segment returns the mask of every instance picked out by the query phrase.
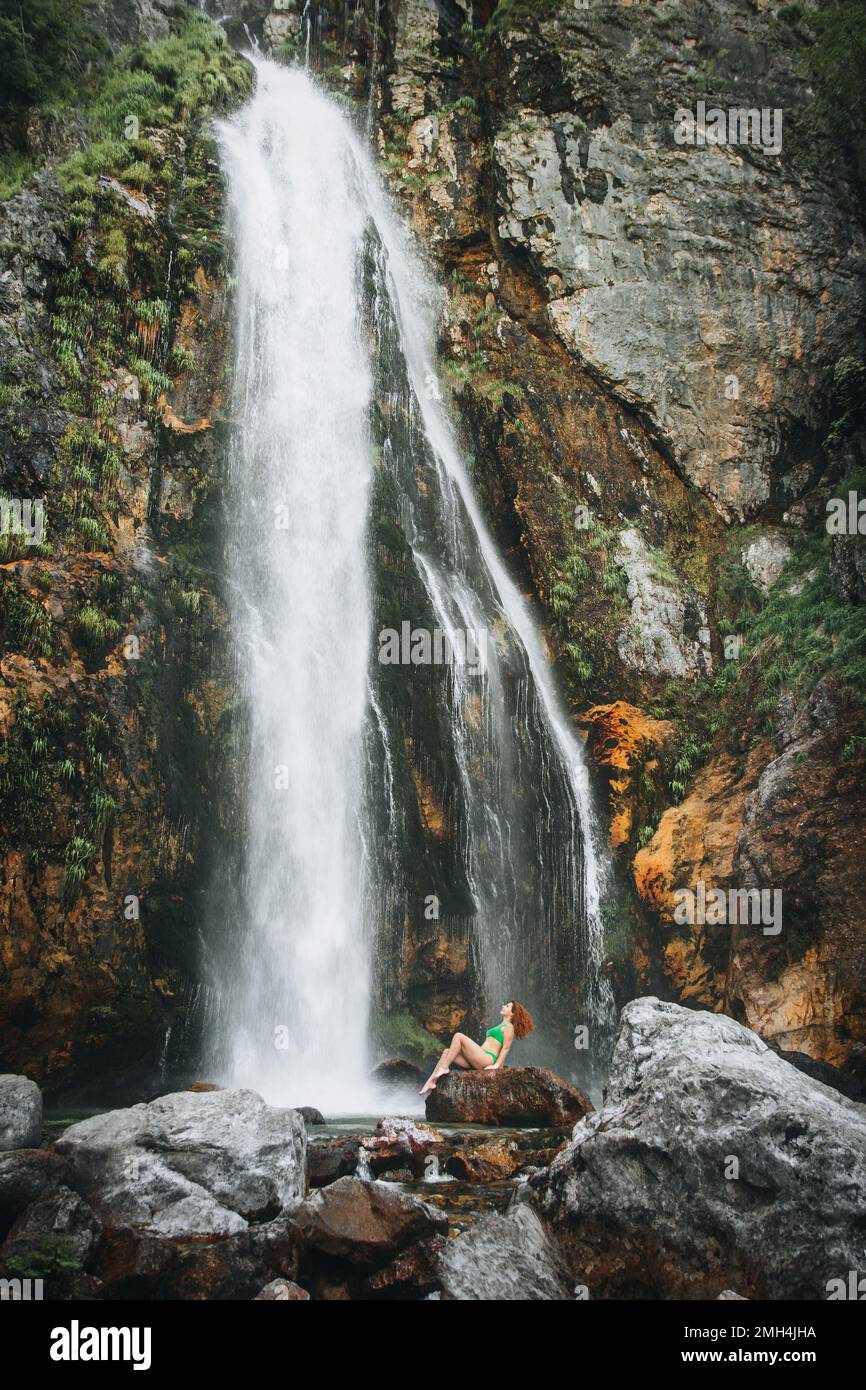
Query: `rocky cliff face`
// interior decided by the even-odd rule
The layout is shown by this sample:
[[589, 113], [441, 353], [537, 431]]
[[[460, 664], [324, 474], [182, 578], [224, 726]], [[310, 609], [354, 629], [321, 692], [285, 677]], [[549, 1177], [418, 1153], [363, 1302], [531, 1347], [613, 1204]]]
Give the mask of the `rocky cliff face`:
[[43, 537], [4, 535], [0, 598], [3, 650], [0, 708], [4, 740], [0, 784], [0, 965], [5, 1061], [51, 1084], [110, 1068], [122, 1075], [139, 1063], [155, 1068], [168, 1028], [196, 977], [195, 923], [216, 840], [201, 807], [217, 803], [227, 694], [222, 678], [213, 485], [218, 469], [226, 355], [220, 191], [206, 119], [249, 89], [248, 69], [209, 23], [168, 4], [105, 6], [104, 32], [113, 50], [138, 40], [157, 41], [104, 63], [49, 128], [33, 113], [27, 152], [35, 174], [0, 206], [3, 494], [13, 498], [45, 498]]
[[[860, 1065], [864, 1024], [862, 973], [866, 922], [847, 878], [861, 835], [863, 601], [856, 574], [863, 543], [854, 535], [830, 542], [824, 530], [825, 502], [862, 458], [863, 217], [856, 172], [818, 122], [802, 56], [815, 39], [794, 12], [777, 5], [728, 0], [725, 4], [673, 3], [662, 6], [515, 4], [382, 9], [385, 40], [377, 78], [381, 152], [397, 195], [441, 269], [448, 292], [441, 346], [479, 485], [513, 563], [534, 590], [610, 810], [611, 845], [637, 896], [616, 914], [608, 949], [622, 997], [649, 984], [688, 1001], [732, 1012], [767, 1036], [826, 1059]], [[707, 885], [779, 890], [785, 907], [778, 937], [748, 925], [680, 926], [673, 921], [674, 892]], [[728, 111], [764, 109], [763, 149], [727, 132]], [[727, 143], [704, 137], [713, 107], [725, 111]], [[679, 141], [682, 109], [696, 117], [695, 144]]]
[[[666, 0], [662, 6], [517, 0], [477, 5], [390, 0], [353, 7], [214, 4], [234, 41], [248, 28], [287, 58], [309, 51], [324, 80], [368, 117], [391, 190], [426, 246], [444, 287], [440, 350], [476, 483], [510, 563], [535, 601], [606, 802], [623, 896], [609, 923], [611, 967], [621, 998], [644, 988], [735, 1015], [770, 1039], [836, 1063], [857, 1065], [866, 1036], [863, 960], [866, 922], [853, 879], [863, 832], [863, 548], [858, 536], [826, 536], [825, 500], [858, 475], [863, 417], [863, 220], [858, 186], [840, 147], [821, 130], [801, 63], [814, 38], [791, 7], [740, 0]], [[0, 206], [3, 488], [10, 497], [47, 497], [47, 545], [7, 547], [3, 556], [2, 981], [9, 1067], [45, 1079], [87, 1074], [99, 1058], [149, 1056], [201, 984], [195, 934], [214, 856], [228, 857], [232, 840], [232, 697], [221, 645], [217, 509], [228, 331], [219, 181], [206, 117], [243, 97], [249, 72], [202, 16], [158, 0], [100, 7], [113, 58], [110, 82], [94, 74], [61, 119], [32, 108], [22, 125], [32, 177]], [[475, 989], [463, 885], [458, 881], [438, 923], [411, 912], [392, 942], [389, 1051], [415, 1049], [465, 1023]], [[409, 847], [420, 885], [454, 861], [446, 801], [408, 716], [399, 781], [414, 806]], [[762, 886], [783, 892], [782, 932], [674, 921], [675, 892], [702, 882], [725, 889]], [[676, 111], [781, 110], [781, 149], [745, 143], [677, 143]]]
[[[662, 967], [681, 999], [729, 1012], [763, 1036], [776, 1039], [785, 1048], [862, 1069], [865, 1056], [863, 981], [864, 941], [858, 902], [857, 868], [863, 852], [863, 765], [861, 755], [844, 756], [853, 716], [832, 686], [820, 685], [800, 710], [788, 699], [780, 710], [778, 743], [765, 738], [743, 758], [722, 754], [698, 774], [684, 802], [665, 813], [653, 841], [635, 857], [634, 874], [639, 893], [657, 912], [663, 927]], [[703, 880], [724, 890], [772, 883], [781, 894], [782, 917], [778, 935], [765, 934], [763, 925], [698, 924], [677, 926], [673, 889]]]

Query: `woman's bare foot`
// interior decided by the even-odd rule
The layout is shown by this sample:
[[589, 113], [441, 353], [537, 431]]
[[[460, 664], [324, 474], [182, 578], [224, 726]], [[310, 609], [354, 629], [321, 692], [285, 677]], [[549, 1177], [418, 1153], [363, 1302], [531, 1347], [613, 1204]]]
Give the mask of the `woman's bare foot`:
[[448, 1074], [450, 1069], [446, 1066], [437, 1066], [428, 1080], [418, 1093], [422, 1095], [436, 1088], [436, 1081], [444, 1075]]

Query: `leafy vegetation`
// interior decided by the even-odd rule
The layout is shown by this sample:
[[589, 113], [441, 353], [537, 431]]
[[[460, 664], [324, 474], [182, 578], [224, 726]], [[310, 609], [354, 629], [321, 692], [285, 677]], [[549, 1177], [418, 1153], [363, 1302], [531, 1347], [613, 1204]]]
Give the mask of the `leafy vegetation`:
[[79, 638], [91, 653], [102, 652], [115, 640], [119, 632], [119, 623], [88, 602], [80, 609], [76, 623]]
[[[782, 692], [790, 693], [801, 706], [822, 679], [831, 675], [862, 710], [866, 697], [866, 609], [844, 601], [834, 588], [830, 567], [830, 537], [822, 531], [795, 537], [795, 554], [765, 599], [759, 594], [741, 561], [742, 533], [733, 536], [729, 551], [720, 561], [717, 595], [719, 631], [736, 635], [742, 639], [738, 659], [723, 660], [714, 676], [689, 683], [670, 681], [648, 705], [654, 717], [676, 719], [681, 730], [671, 776], [670, 791], [673, 802], [681, 801], [696, 770], [707, 760], [717, 735], [737, 744], [749, 726], [759, 735], [772, 734]], [[850, 738], [843, 756], [854, 756], [860, 745], [858, 735]], [[744, 710], [758, 719], [744, 718]]]
[[792, 126], [789, 150], [813, 172], [842, 158], [862, 199], [866, 194], [866, 101], [864, 85], [866, 70], [866, 10], [860, 0], [833, 0], [825, 5], [792, 3], [781, 6], [774, 17], [777, 23], [793, 30], [801, 45], [797, 66], [808, 84], [811, 99]]
[[50, 657], [54, 647], [54, 629], [51, 615], [41, 602], [33, 599], [10, 578], [4, 578], [0, 592], [0, 614], [3, 644], [7, 650], [18, 651], [30, 656]]
[[11, 1256], [5, 1261], [6, 1268], [12, 1276], [27, 1279], [57, 1280], [81, 1272], [82, 1264], [71, 1237], [62, 1232], [47, 1237], [24, 1254]]
[[0, 154], [0, 200], [6, 200], [18, 192], [27, 178], [32, 174], [35, 168], [35, 161], [31, 155], [15, 150]]
[[0, 0], [0, 107], [6, 109], [68, 98], [74, 93], [76, 85], [91, 64], [104, 58], [108, 47], [90, 24], [94, 3], [90, 0]]
[[20, 693], [13, 702], [14, 723], [0, 747], [0, 848], [5, 850], [15, 845], [26, 845], [35, 864], [42, 862], [46, 856], [54, 816], [56, 791], [66, 753], [65, 741], [71, 722], [68, 712], [52, 701], [47, 701], [41, 713]]
[[487, 24], [487, 30], [491, 33], [501, 33], [515, 29], [519, 30], [528, 24], [535, 23], [551, 17], [563, 6], [563, 0], [498, 0]]
[[828, 448], [838, 447], [866, 427], [866, 364], [859, 358], [850, 355], [842, 357], [835, 365], [833, 376], [833, 416], [826, 442]]
[[552, 614], [566, 673], [572, 685], [579, 691], [588, 691], [611, 631], [620, 623], [625, 599], [625, 576], [613, 557], [617, 535], [595, 517], [590, 515], [588, 527], [578, 533], [582, 540], [572, 546], [557, 566], [546, 595], [548, 606]]
[[64, 891], [68, 902], [74, 900], [103, 841], [107, 817], [117, 808], [117, 803], [107, 790], [105, 780], [108, 767], [107, 759], [109, 729], [106, 716], [91, 713], [85, 720], [83, 735], [83, 761], [82, 784], [84, 814], [83, 823], [65, 844], [62, 855], [64, 866]]
[[[78, 0], [68, 6], [40, 0], [34, 6], [0, 5], [0, 20], [17, 25], [17, 37], [0, 60], [9, 100], [41, 101], [43, 111], [75, 110], [89, 143], [57, 166], [66, 201], [65, 228], [72, 234], [70, 263], [48, 286], [50, 351], [60, 370], [63, 387], [58, 404], [76, 417], [67, 428], [51, 468], [47, 504], [52, 523], [45, 553], [61, 549], [107, 550], [111, 542], [110, 507], [124, 461], [114, 420], [118, 401], [106, 384], [123, 365], [138, 377], [144, 402], [155, 410], [172, 383], [169, 373], [188, 366], [188, 348], [172, 349], [173, 319], [182, 297], [191, 292], [194, 267], [224, 260], [219, 212], [219, 180], [207, 164], [213, 143], [200, 132], [205, 116], [239, 102], [250, 89], [250, 65], [231, 50], [220, 27], [184, 4], [171, 11], [171, 35], [157, 43], [137, 45], [113, 59], [84, 42], [89, 3]], [[38, 364], [24, 353], [22, 362], [4, 361], [0, 390], [0, 418], [17, 444], [26, 444], [28, 408], [41, 404]], [[55, 78], [48, 86], [35, 68], [26, 67], [43, 33], [54, 21], [65, 36], [61, 51], [43, 43], [44, 62]], [[164, 221], [130, 207], [123, 189], [175, 206], [170, 237]], [[0, 160], [0, 180], [10, 187], [33, 166], [29, 155], [12, 152]], [[27, 617], [20, 607], [13, 625], [14, 640], [44, 649], [48, 630], [36, 614], [33, 633], [22, 632]], [[98, 644], [106, 635], [93, 615], [85, 612], [80, 633]], [[16, 537], [3, 537], [3, 559], [20, 558]]]
[[866, 698], [866, 613], [861, 605], [851, 605], [840, 599], [833, 587], [829, 564], [829, 536], [819, 535], [805, 538], [759, 613], [742, 612], [741, 619], [747, 650], [760, 665], [764, 689], [775, 705], [775, 697], [782, 688], [796, 692], [802, 701], [822, 678], [832, 673], [859, 704]]
[[710, 749], [710, 739], [705, 739], [700, 741], [688, 732], [681, 740], [676, 751], [670, 784], [670, 788], [673, 801], [677, 803], [683, 799], [692, 773], [706, 758]]
[[816, 41], [803, 52], [802, 65], [814, 84], [816, 108], [830, 131], [846, 141], [854, 143], [861, 139], [866, 127], [866, 88], [863, 83], [866, 70], [866, 10], [860, 0], [841, 0], [820, 8], [810, 6], [801, 11], [799, 6], [787, 6], [788, 18], [804, 18]]

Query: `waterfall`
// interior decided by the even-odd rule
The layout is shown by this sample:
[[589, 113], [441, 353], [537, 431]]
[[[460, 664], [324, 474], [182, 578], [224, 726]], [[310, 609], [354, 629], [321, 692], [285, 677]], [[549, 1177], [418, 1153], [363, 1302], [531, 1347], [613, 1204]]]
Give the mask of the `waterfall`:
[[418, 867], [405, 843], [408, 799], [404, 762], [430, 736], [422, 727], [413, 734], [397, 706], [393, 679], [434, 679], [420, 666], [398, 673], [376, 659], [384, 612], [371, 539], [372, 497], [394, 499], [393, 519], [420, 608], [400, 615], [411, 623], [425, 620], [457, 641], [463, 632], [487, 637], [484, 669], [453, 660], [431, 685], [446, 781], [455, 876], [463, 887], [482, 1014], [512, 992], [551, 1020], [542, 1040], [580, 1020], [609, 1033], [612, 996], [602, 968], [604, 868], [581, 750], [564, 716], [531, 612], [498, 554], [456, 445], [437, 381], [431, 340], [437, 297], [389, 206], [362, 137], [307, 73], [255, 57], [257, 91], [244, 110], [218, 127], [237, 260], [234, 434], [226, 501], [227, 569], [231, 629], [238, 670], [245, 837], [241, 883], [234, 885], [226, 953], [214, 970], [221, 1006], [211, 1025], [210, 1056], [224, 1078], [285, 1102], [359, 1111], [368, 1095], [366, 1042], [371, 999], [391, 999], [395, 943], [417, 911]]

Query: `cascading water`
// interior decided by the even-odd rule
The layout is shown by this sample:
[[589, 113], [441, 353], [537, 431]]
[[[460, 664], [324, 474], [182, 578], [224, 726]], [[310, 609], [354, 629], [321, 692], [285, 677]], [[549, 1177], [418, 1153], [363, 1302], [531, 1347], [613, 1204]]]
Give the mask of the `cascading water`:
[[221, 983], [229, 998], [218, 1027], [231, 1074], [270, 1095], [300, 1100], [299, 1087], [313, 1085], [322, 1105], [341, 1101], [366, 1077], [367, 971], [363, 933], [361, 807], [363, 741], [371, 632], [366, 561], [366, 522], [371, 463], [368, 420], [372, 381], [358, 323], [357, 252], [366, 220], [342, 117], [302, 76], [262, 64], [256, 97], [236, 119], [219, 127], [237, 249], [236, 424], [227, 511], [232, 628], [249, 728], [246, 856], [236, 978]]
[[[433, 702], [457, 880], [473, 951], [481, 1015], [511, 991], [552, 1022], [542, 1037], [549, 1046], [577, 1021], [590, 1022], [600, 1040], [609, 1030], [612, 996], [602, 968], [601, 900], [603, 876], [581, 751], [560, 708], [542, 646], [525, 603], [498, 555], [450, 432], [429, 350], [434, 297], [393, 217], [361, 137], [306, 73], [256, 59], [257, 91], [245, 110], [219, 127], [237, 255], [236, 406], [227, 520], [231, 620], [243, 707], [246, 843], [227, 954], [214, 980], [220, 1003], [211, 1027], [210, 1060], [228, 1078], [282, 1101], [358, 1111], [366, 1100], [366, 1041], [371, 988], [378, 1002], [394, 1003], [394, 960], [406, 922], [418, 916], [407, 835], [406, 761], [427, 737], [377, 658], [377, 636], [395, 596], [384, 599], [370, 529], [392, 498], [393, 523], [420, 608], [399, 615], [416, 623], [424, 617], [446, 634], [483, 633], [488, 638], [484, 669], [455, 660], [430, 684], [430, 670], [411, 668]], [[436, 881], [427, 892], [448, 898], [448, 887]]]

